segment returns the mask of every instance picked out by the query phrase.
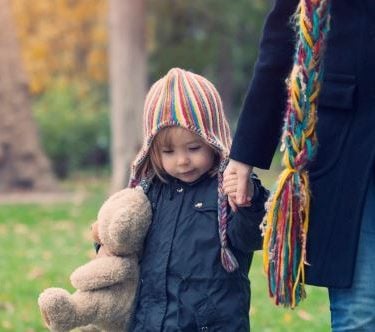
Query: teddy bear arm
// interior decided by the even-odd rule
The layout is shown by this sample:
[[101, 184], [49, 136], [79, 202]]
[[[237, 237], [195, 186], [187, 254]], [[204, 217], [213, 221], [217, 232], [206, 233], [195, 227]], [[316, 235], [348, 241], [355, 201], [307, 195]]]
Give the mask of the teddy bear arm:
[[83, 291], [94, 290], [114, 285], [123, 282], [127, 279], [134, 279], [138, 278], [139, 269], [136, 258], [125, 258], [114, 256], [108, 257], [100, 257], [76, 269], [71, 275], [70, 279], [72, 284], [75, 288]]
[[87, 292], [76, 291], [75, 293], [71, 294], [63, 288], [48, 288], [41, 293], [38, 299], [38, 302], [43, 319], [50, 330], [55, 331], [69, 331], [75, 328], [87, 325], [93, 322], [98, 311], [98, 304], [94, 297]]

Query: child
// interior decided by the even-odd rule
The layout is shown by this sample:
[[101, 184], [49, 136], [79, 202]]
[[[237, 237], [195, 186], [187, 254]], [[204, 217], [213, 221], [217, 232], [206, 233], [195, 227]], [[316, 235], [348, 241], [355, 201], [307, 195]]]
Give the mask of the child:
[[153, 220], [146, 239], [141, 264], [141, 278], [133, 324], [131, 331], [249, 331], [250, 288], [248, 274], [254, 250], [261, 248], [259, 225], [264, 214], [264, 203], [267, 193], [255, 176], [251, 178], [253, 190], [251, 206], [239, 208], [236, 213], [230, 212], [222, 186], [222, 171], [228, 156], [231, 140], [228, 124], [223, 111], [220, 97], [214, 86], [203, 77], [175, 67], [152, 86], [147, 96], [144, 111], [144, 144], [133, 164], [130, 186], [143, 185], [153, 206]]

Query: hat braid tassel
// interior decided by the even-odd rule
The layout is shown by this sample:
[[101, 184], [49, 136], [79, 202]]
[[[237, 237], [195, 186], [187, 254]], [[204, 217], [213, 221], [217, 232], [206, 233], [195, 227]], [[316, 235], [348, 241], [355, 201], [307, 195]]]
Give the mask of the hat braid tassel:
[[276, 305], [282, 305], [293, 308], [306, 297], [304, 264], [308, 264], [306, 258], [306, 239], [308, 230], [310, 198], [309, 179], [306, 164], [313, 159], [316, 151], [317, 141], [315, 130], [317, 119], [317, 103], [322, 77], [322, 71], [321, 60], [325, 41], [329, 26], [329, 0], [301, 0], [295, 16], [296, 23], [297, 41], [293, 67], [287, 81], [288, 89], [288, 99], [284, 122], [282, 139], [283, 161], [284, 169], [279, 176], [276, 189], [267, 203], [267, 212], [262, 225], [264, 237], [263, 248], [263, 260], [265, 271], [268, 277], [269, 296], [274, 299]]
[[224, 268], [227, 272], [234, 272], [239, 266], [238, 262], [236, 258], [228, 246], [227, 233], [227, 215], [228, 203], [227, 196], [224, 192], [223, 187], [223, 172], [228, 162], [228, 159], [226, 159], [221, 162], [219, 169], [218, 176], [218, 214], [219, 234], [221, 246], [221, 261]]

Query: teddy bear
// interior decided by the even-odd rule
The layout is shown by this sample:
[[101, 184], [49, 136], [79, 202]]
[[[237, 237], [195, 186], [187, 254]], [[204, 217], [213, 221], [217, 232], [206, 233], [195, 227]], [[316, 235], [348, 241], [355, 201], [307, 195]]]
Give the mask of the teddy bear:
[[48, 288], [41, 293], [38, 299], [38, 303], [44, 320], [50, 331], [60, 332], [69, 331], [80, 326], [82, 331], [127, 331], [134, 309], [134, 303], [139, 277], [139, 259], [142, 253], [143, 244], [152, 216], [151, 204], [141, 187], [123, 189], [108, 198], [99, 210], [97, 220], [93, 227], [97, 232], [101, 246], [96, 258], [82, 266], [78, 267], [70, 276], [71, 283], [76, 290], [73, 294], [61, 288]]

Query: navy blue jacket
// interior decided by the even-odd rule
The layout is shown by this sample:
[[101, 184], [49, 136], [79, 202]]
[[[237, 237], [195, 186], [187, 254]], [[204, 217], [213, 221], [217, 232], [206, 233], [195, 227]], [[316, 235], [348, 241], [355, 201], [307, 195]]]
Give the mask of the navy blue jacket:
[[[312, 196], [310, 223], [307, 244], [307, 282], [316, 285], [338, 287], [349, 287], [352, 281], [364, 200], [370, 175], [374, 173], [375, 138], [375, 0], [332, 0], [331, 15], [331, 28], [328, 37], [324, 61], [324, 80], [319, 101], [317, 132], [319, 144], [317, 155], [314, 161], [309, 165]], [[284, 81], [292, 67], [295, 35], [289, 21], [297, 6], [299, 0], [276, 0], [272, 11], [267, 18], [260, 46], [260, 51], [253, 78], [244, 103], [231, 151], [231, 158], [262, 168], [268, 168], [281, 134], [283, 112], [286, 102], [286, 90]]]
[[148, 194], [153, 207], [153, 220], [146, 238], [141, 264], [141, 275], [134, 321], [131, 331], [137, 332], [158, 331], [244, 331], [249, 332], [250, 285], [248, 273], [254, 250], [259, 249], [261, 245], [261, 239], [259, 227], [264, 214], [264, 202], [267, 196], [266, 190], [261, 187], [259, 180], [254, 180], [256, 188], [252, 206], [248, 208], [241, 208], [239, 212], [230, 215], [228, 227], [230, 246], [239, 263], [239, 269], [232, 273], [226, 272], [220, 262], [220, 244], [218, 232], [217, 209], [217, 178], [205, 175], [193, 183], [188, 184], [174, 179], [165, 184], [157, 180], [150, 188]]

